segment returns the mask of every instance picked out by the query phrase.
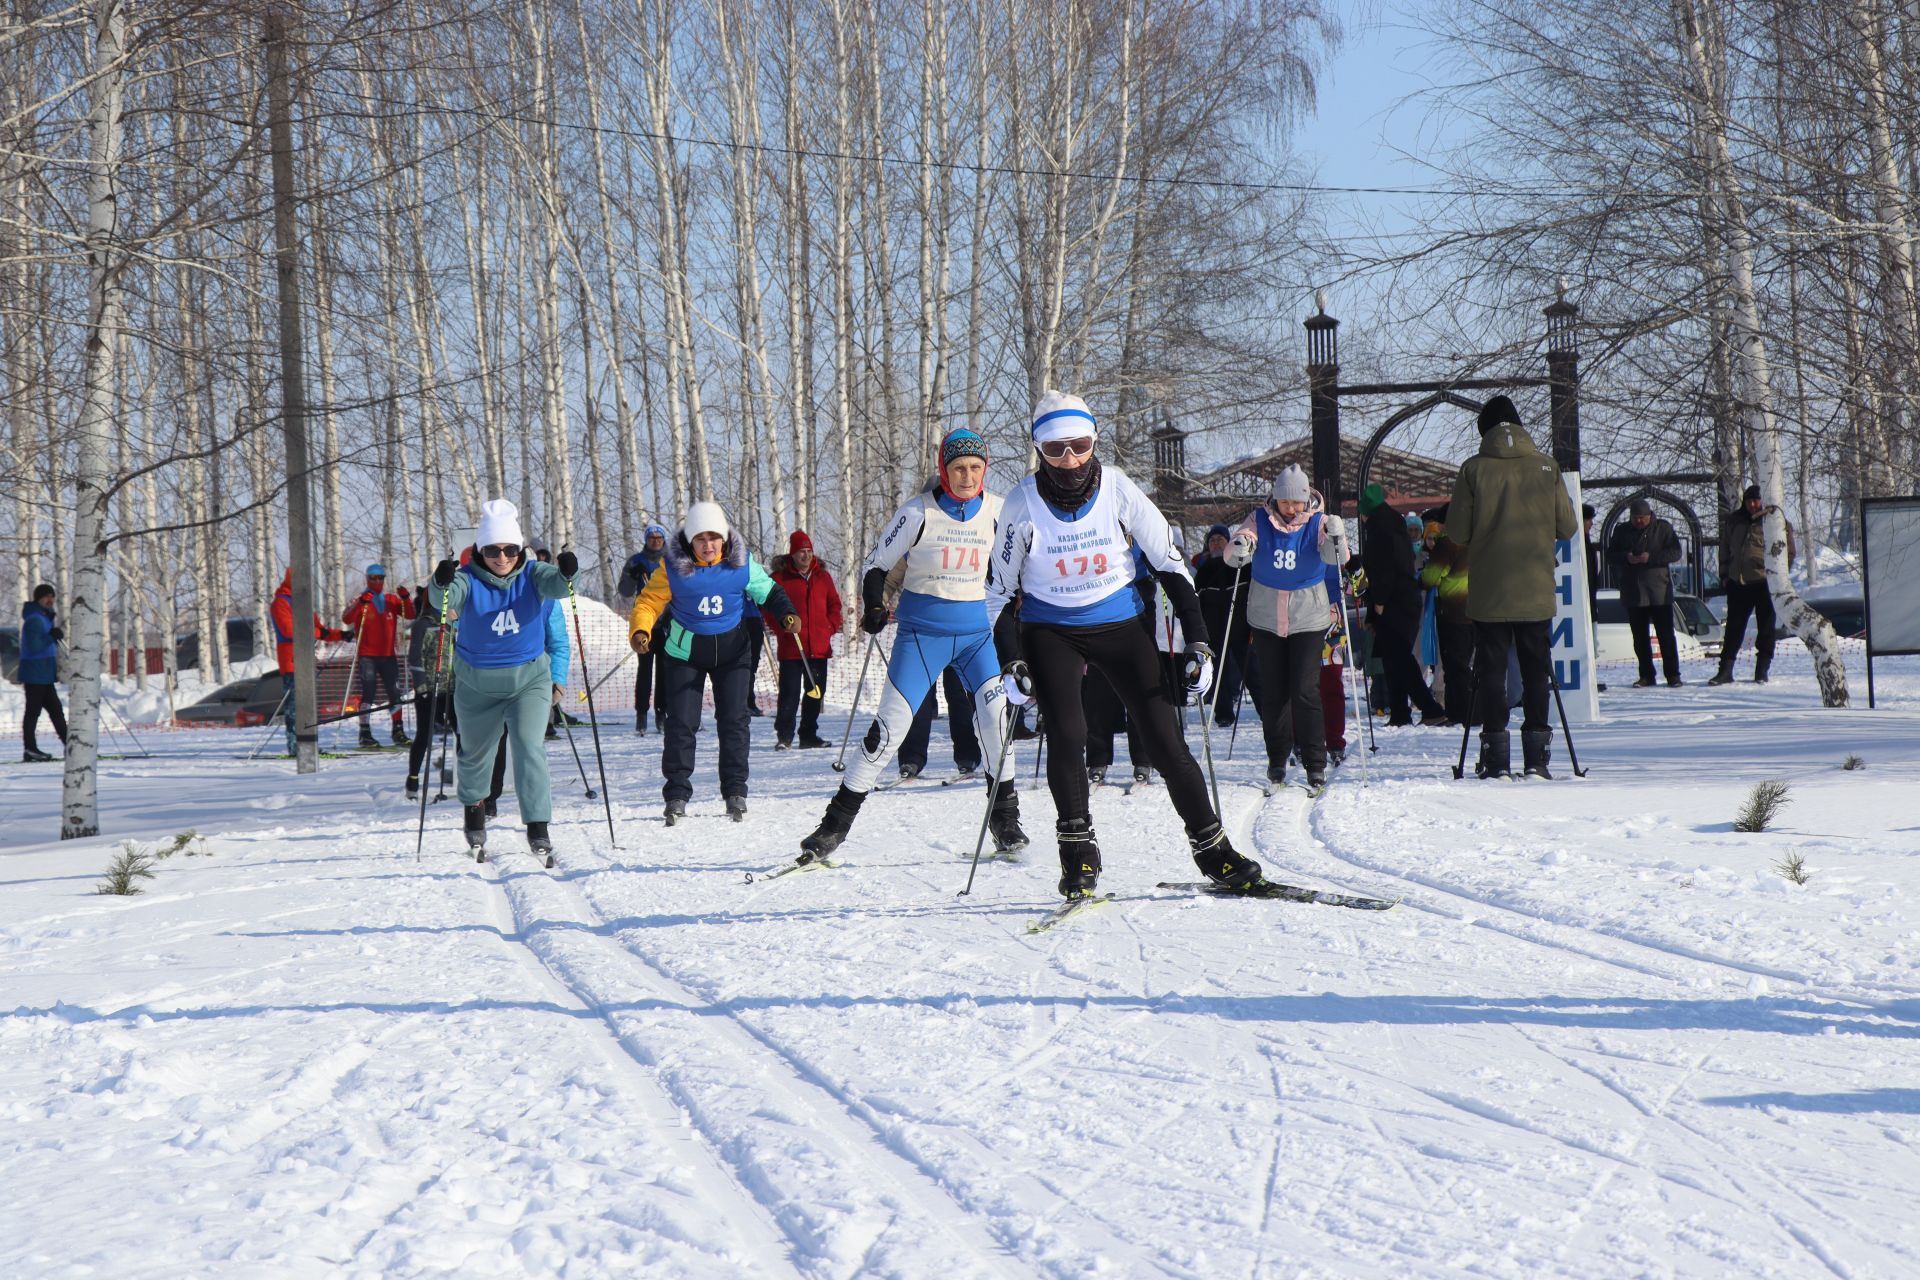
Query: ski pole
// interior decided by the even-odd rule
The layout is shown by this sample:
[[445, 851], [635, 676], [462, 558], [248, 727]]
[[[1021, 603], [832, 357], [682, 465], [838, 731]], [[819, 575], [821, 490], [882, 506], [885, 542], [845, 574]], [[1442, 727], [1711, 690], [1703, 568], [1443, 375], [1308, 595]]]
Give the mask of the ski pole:
[[[1237, 569], [1233, 588], [1229, 598], [1229, 614], [1223, 642], [1222, 665], [1222, 676], [1231, 651], [1232, 626], [1239, 596], [1239, 590], [1246, 568], [1244, 561]], [[1245, 688], [1245, 662], [1243, 661], [1240, 682], [1236, 690], [1234, 705], [1234, 721], [1230, 735], [1227, 761], [1232, 762]], [[1212, 711], [1215, 707], [1207, 707], [1205, 711]]]
[[584, 770], [584, 765], [567, 716], [563, 713], [559, 717], [580, 773], [586, 798], [590, 800], [598, 796], [591, 784]]
[[607, 785], [602, 750], [597, 728], [597, 714], [594, 709], [591, 694], [592, 685], [586, 667], [587, 652], [578, 610], [577, 598], [571, 577], [568, 581], [568, 597], [572, 611], [584, 685], [587, 691], [589, 722], [592, 732], [598, 772], [601, 779], [601, 795], [605, 809], [612, 846], [617, 849], [618, 845]]
[[1572, 768], [1576, 777], [1585, 777], [1587, 772], [1579, 766], [1565, 711], [1560, 689], [1552, 662], [1549, 657], [1548, 671], [1556, 705], [1559, 715]]
[[879, 643], [877, 635], [869, 634], [869, 642], [860, 669], [839, 753], [831, 767], [837, 772], [844, 772], [845, 766], [844, 759], [849, 742], [854, 721], [857, 715], [865, 678], [871, 658]]
[[576, 695], [576, 701], [588, 701], [591, 690], [598, 689], [624, 667], [626, 661], [635, 656], [630, 647], [625, 655], [597, 681], [590, 686], [583, 685], [582, 691]]
[[[442, 587], [439, 609], [438, 642], [435, 659], [434, 687], [430, 690], [429, 709], [429, 724], [437, 717], [440, 692], [440, 674], [445, 662], [447, 631], [446, 602], [449, 588]], [[423, 785], [420, 790], [420, 809], [416, 843], [416, 862], [420, 861], [423, 849], [425, 820], [427, 803], [426, 789]], [[432, 744], [429, 739], [429, 757]]]
[[[1005, 764], [1013, 738], [1014, 715], [1002, 716], [1002, 743], [997, 764], [988, 789], [988, 806], [983, 816], [966, 886], [961, 890], [959, 896], [970, 894], [983, 848], [985, 838], [1005, 770]], [[1002, 674], [1003, 678], [1012, 673], [1018, 687], [1030, 696], [1031, 679], [1023, 662], [1008, 663]], [[1008, 703], [1008, 712], [1013, 710]]]
[[280, 701], [273, 712], [265, 721], [267, 731], [248, 757], [249, 761], [255, 759], [268, 741], [273, 737], [278, 723], [287, 710], [287, 704], [292, 695], [292, 689], [290, 685], [283, 693]]
[[1213, 796], [1217, 820], [1224, 824], [1224, 813], [1220, 799], [1214, 762], [1211, 747], [1211, 722], [1209, 717], [1202, 713], [1201, 719], [1203, 734], [1203, 749], [1208, 777]]
[[[449, 741], [453, 734], [453, 716], [449, 715], [440, 727], [440, 758], [438, 774], [438, 789], [434, 797], [434, 804], [447, 800], [446, 786], [454, 780], [448, 765], [449, 751]], [[434, 708], [437, 716], [439, 708]]]
[[[1340, 582], [1338, 603], [1340, 610], [1342, 633], [1342, 643], [1345, 647], [1347, 660], [1343, 667], [1343, 676], [1346, 683], [1347, 695], [1354, 709], [1356, 721], [1360, 715], [1359, 683], [1354, 674], [1354, 651], [1348, 613], [1346, 606], [1346, 581], [1343, 574]], [[1363, 789], [1368, 785], [1368, 759], [1366, 753], [1360, 755]]]
[[1475, 715], [1478, 708], [1479, 679], [1478, 664], [1479, 653], [1477, 644], [1473, 661], [1470, 666], [1469, 683], [1469, 703], [1470, 713], [1462, 727], [1462, 736], [1457, 763], [1453, 768], [1453, 776], [1457, 781], [1464, 778], [1464, 765]]

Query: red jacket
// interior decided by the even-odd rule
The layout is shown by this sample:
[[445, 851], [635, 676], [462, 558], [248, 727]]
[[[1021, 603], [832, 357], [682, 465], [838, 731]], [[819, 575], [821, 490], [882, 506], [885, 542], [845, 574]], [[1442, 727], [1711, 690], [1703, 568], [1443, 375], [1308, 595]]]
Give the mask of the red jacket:
[[[816, 558], [809, 574], [804, 577], [794, 570], [790, 556], [780, 556], [773, 561], [772, 574], [776, 583], [786, 592], [802, 622], [801, 635], [808, 659], [831, 658], [833, 637], [841, 628], [843, 619], [842, 602], [831, 574]], [[778, 618], [768, 615], [765, 621], [778, 639], [778, 657], [783, 660], [795, 660], [801, 657], [800, 647], [780, 626]]]
[[415, 606], [409, 596], [390, 592], [384, 593], [384, 609], [376, 607], [378, 600], [372, 593], [363, 591], [345, 611], [342, 619], [351, 627], [357, 627], [360, 635], [358, 651], [361, 657], [395, 657], [397, 624], [402, 617], [412, 620], [416, 615]]
[[[293, 649], [293, 621], [289, 572], [274, 596], [270, 608], [270, 618], [275, 634], [275, 649], [279, 672], [284, 675], [292, 673], [294, 668]], [[345, 637], [342, 631], [327, 628], [317, 613], [313, 617], [315, 639], [337, 642]]]

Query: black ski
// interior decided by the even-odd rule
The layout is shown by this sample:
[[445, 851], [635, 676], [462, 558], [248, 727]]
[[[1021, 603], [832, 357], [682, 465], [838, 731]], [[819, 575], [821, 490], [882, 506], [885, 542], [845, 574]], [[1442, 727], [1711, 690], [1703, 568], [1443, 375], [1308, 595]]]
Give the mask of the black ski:
[[1397, 905], [1400, 899], [1385, 899], [1329, 892], [1263, 880], [1253, 885], [1241, 888], [1228, 888], [1209, 882], [1159, 882], [1157, 888], [1217, 897], [1270, 899], [1344, 907], [1358, 910], [1387, 911]]

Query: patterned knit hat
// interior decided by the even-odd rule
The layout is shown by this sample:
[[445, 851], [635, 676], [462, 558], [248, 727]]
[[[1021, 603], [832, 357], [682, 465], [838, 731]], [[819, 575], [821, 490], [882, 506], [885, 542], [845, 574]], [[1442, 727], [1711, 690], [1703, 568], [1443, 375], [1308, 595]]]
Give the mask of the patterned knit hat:
[[988, 447], [985, 439], [972, 429], [964, 426], [953, 429], [942, 438], [939, 449], [940, 464], [942, 471], [956, 458], [969, 457], [979, 457], [983, 462], [989, 459]]

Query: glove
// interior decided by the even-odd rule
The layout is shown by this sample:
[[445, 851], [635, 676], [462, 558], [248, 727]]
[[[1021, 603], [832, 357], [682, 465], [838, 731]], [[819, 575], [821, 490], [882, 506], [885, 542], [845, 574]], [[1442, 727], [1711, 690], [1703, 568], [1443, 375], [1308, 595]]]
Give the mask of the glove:
[[1003, 688], [1007, 702], [1012, 706], [1019, 707], [1027, 705], [1032, 699], [1032, 683], [1030, 670], [1024, 662], [1016, 660], [1005, 667], [1002, 677]]
[[1237, 568], [1248, 563], [1251, 559], [1256, 542], [1256, 537], [1251, 531], [1244, 531], [1235, 535], [1231, 540], [1225, 560], [1229, 566]]
[[442, 559], [438, 564], [434, 572], [433, 579], [436, 584], [444, 588], [452, 586], [457, 568], [456, 563], [451, 559]]
[[64, 636], [64, 629], [57, 625], [49, 628], [48, 634], [50, 638], [56, 642], [63, 640]]
[[1203, 703], [1213, 682], [1214, 660], [1212, 652], [1206, 644], [1194, 643], [1185, 650], [1183, 671], [1187, 682], [1188, 703]]
[[563, 550], [557, 554], [555, 563], [561, 573], [570, 580], [574, 578], [579, 568], [579, 564], [576, 554], [569, 550]]
[[797, 639], [802, 631], [802, 622], [798, 615], [788, 614], [783, 617], [780, 624], [783, 630]]
[[889, 613], [883, 605], [872, 605], [864, 611], [861, 624], [863, 630], [870, 635], [878, 635], [888, 625]]
[[651, 636], [649, 631], [643, 629], [633, 632], [630, 638], [630, 644], [636, 655], [645, 656], [650, 652], [651, 642]]

